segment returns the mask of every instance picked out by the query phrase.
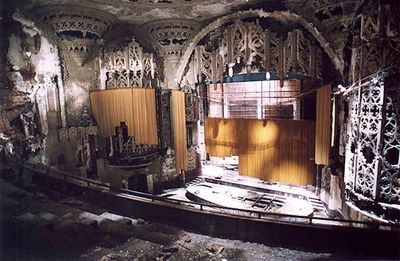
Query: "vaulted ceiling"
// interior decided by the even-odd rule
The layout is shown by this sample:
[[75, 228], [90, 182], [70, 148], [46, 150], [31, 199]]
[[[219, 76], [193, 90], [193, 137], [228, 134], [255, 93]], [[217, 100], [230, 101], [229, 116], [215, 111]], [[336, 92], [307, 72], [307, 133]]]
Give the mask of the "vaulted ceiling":
[[[217, 18], [227, 14], [233, 14], [241, 10], [262, 9], [269, 12], [280, 11], [288, 11], [301, 16], [323, 35], [339, 57], [343, 57], [345, 51], [349, 33], [356, 14], [363, 0], [200, 0], [77, 0], [5, 0], [7, 6], [12, 9], [18, 9], [23, 13], [30, 14], [43, 11], [44, 7], [50, 5], [58, 9], [63, 5], [76, 6], [78, 10], [88, 8], [101, 11], [106, 14], [114, 16], [116, 21], [113, 28], [109, 33], [113, 38], [122, 31], [132, 31], [139, 41], [155, 40], [148, 35], [154, 36], [154, 32], [149, 34], [150, 31], [155, 31], [154, 26], [165, 27], [167, 23], [173, 27], [177, 22], [170, 22], [179, 18], [178, 27], [184, 27], [180, 24], [192, 24], [195, 29], [191, 30], [193, 34]], [[283, 16], [282, 21], [286, 20]], [[126, 33], [127, 38], [130, 34]], [[165, 19], [169, 19], [168, 23]]]
[[279, 9], [297, 9], [298, 12], [303, 12], [308, 13], [310, 19], [315, 16], [321, 19], [325, 19], [333, 15], [338, 14], [348, 15], [354, 12], [360, 1], [361, 0], [256, 0], [157, 0], [16, 0], [8, 0], [9, 4], [17, 6], [24, 9], [31, 9], [37, 7], [48, 5], [74, 5], [99, 9], [115, 16], [121, 21], [130, 23], [141, 24], [160, 19], [180, 18], [196, 20], [202, 22], [234, 11], [252, 8], [252, 9], [261, 8], [265, 10], [272, 11]]
[[[26, 0], [24, 4], [24, 8], [31, 8], [46, 5], [76, 5], [84, 7], [90, 7], [99, 9], [116, 16], [120, 21], [138, 24], [142, 24], [154, 20], [176, 18], [194, 19], [198, 21], [203, 21], [213, 17], [222, 15], [242, 6], [253, 4], [261, 0], [204, 0], [200, 1], [196, 0], [111, 0]], [[261, 2], [271, 2], [271, 0], [264, 1]]]

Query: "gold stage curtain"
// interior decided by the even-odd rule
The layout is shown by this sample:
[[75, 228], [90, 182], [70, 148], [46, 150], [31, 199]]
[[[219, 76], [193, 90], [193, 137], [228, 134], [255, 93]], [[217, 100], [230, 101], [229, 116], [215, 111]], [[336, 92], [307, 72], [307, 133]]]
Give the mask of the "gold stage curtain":
[[331, 129], [330, 131], [331, 115], [330, 111], [331, 107], [331, 86], [330, 84], [317, 89], [316, 120], [316, 125], [315, 148], [315, 163], [318, 164], [329, 165], [329, 157], [330, 139]]
[[237, 121], [233, 120], [224, 119], [218, 118], [205, 118], [205, 129], [204, 127], [205, 137], [206, 150], [211, 156], [222, 157], [227, 157], [235, 155], [235, 150], [239, 147], [237, 143]]
[[222, 157], [234, 155], [239, 155], [239, 171], [240, 175], [250, 176], [265, 180], [301, 185], [314, 184], [315, 182], [313, 163], [310, 159], [314, 156], [314, 147], [315, 127], [314, 122], [308, 121], [282, 120], [233, 119], [205, 118], [205, 135], [206, 151], [211, 156]]
[[97, 122], [100, 136], [107, 137], [115, 135], [115, 128], [120, 125], [120, 122], [125, 122], [128, 127], [129, 136], [133, 136], [137, 144], [151, 144], [158, 145], [157, 127], [156, 112], [155, 89], [129, 89], [125, 88], [121, 89], [106, 90], [91, 92], [90, 95], [91, 104], [93, 115]]
[[179, 174], [181, 170], [186, 170], [187, 166], [187, 146], [186, 133], [185, 110], [185, 93], [180, 91], [172, 90], [172, 104], [173, 126], [174, 140], [176, 160], [176, 169]]
[[132, 101], [133, 113], [133, 118], [135, 121], [133, 125], [133, 132], [135, 135], [135, 139], [136, 143], [143, 144], [158, 144], [157, 129], [156, 110], [155, 89], [133, 89]]

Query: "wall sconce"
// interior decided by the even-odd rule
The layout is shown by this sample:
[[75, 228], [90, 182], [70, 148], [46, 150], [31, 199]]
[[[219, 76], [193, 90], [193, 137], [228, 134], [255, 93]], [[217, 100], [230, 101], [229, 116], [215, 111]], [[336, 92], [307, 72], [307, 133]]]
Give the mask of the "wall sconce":
[[271, 79], [271, 75], [269, 71], [267, 71], [266, 74], [266, 80], [270, 81], [269, 80]]
[[233, 77], [233, 68], [231, 67], [229, 67], [228, 71], [229, 77]]

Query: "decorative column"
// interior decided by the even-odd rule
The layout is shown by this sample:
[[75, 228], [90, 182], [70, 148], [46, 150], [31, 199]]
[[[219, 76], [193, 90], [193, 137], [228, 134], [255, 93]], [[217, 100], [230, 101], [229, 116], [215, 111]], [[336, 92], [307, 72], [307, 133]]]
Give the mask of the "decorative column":
[[78, 126], [83, 106], [87, 106], [89, 99], [89, 91], [99, 86], [99, 66], [95, 59], [103, 35], [117, 20], [111, 15], [95, 9], [79, 7], [71, 5], [48, 5], [32, 10], [31, 13], [36, 25], [43, 30], [56, 42], [59, 48], [60, 61], [62, 66], [58, 85], [61, 110], [65, 112], [66, 117], [62, 117], [62, 127], [73, 126]]
[[348, 102], [348, 123], [346, 148], [345, 177], [346, 186], [349, 192], [368, 198], [376, 202], [399, 203], [400, 199], [399, 177], [400, 163], [399, 153], [400, 149], [399, 98], [399, 73], [398, 69], [400, 64], [399, 13], [399, 4], [394, 2], [374, 1], [370, 0], [365, 2], [353, 26], [353, 43], [349, 80], [353, 85], [346, 95]]

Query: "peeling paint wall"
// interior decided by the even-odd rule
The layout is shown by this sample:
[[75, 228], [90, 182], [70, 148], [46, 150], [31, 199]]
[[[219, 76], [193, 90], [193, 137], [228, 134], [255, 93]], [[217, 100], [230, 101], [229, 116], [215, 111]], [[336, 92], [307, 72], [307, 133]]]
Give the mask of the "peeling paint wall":
[[81, 67], [70, 57], [66, 56], [64, 57], [65, 65], [65, 96], [67, 112], [67, 126], [78, 126], [81, 118], [84, 106], [90, 107], [89, 92], [100, 88], [100, 84], [99, 77], [100, 72], [98, 59], [93, 59], [88, 63]]
[[[48, 163], [52, 144], [48, 143], [55, 139], [50, 138], [52, 132], [57, 133], [53, 126], [50, 125], [58, 126], [61, 121], [61, 107], [54, 105], [59, 103], [59, 90], [62, 85], [62, 78], [58, 49], [53, 45], [34, 27], [19, 23], [11, 20], [6, 20], [8, 30], [5, 38], [7, 41], [5, 72], [7, 77], [8, 88], [0, 88], [1, 103], [0, 108], [1, 120], [0, 131], [5, 136], [16, 144], [20, 144], [20, 150], [25, 152], [24, 156], [28, 153], [33, 153], [33, 159], [44, 163]], [[48, 114], [53, 111], [56, 111], [53, 123]]]

